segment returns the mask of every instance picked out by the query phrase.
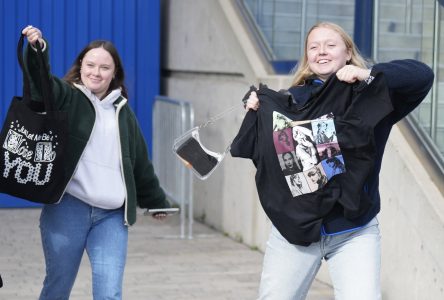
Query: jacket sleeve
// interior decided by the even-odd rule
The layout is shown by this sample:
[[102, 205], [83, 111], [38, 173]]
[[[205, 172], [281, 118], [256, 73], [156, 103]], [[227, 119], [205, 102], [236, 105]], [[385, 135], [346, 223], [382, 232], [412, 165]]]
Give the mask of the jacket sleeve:
[[135, 133], [136, 149], [134, 165], [134, 170], [133, 168], [138, 204], [141, 208], [167, 208], [171, 206], [167, 200], [164, 192], [160, 185], [158, 178], [154, 171], [154, 168], [150, 160], [145, 140], [136, 120], [135, 121]]
[[[37, 53], [37, 51], [32, 48], [29, 43], [25, 49], [24, 58], [24, 62], [25, 68], [23, 76], [27, 76], [30, 81], [31, 93], [32, 100], [38, 101], [42, 101], [42, 90]], [[45, 40], [46, 46], [43, 52], [44, 61], [50, 82], [51, 87], [54, 97], [56, 107], [60, 108], [64, 103], [71, 88], [67, 83], [55, 76], [51, 74], [49, 60], [49, 43]]]
[[403, 118], [419, 105], [427, 95], [433, 84], [434, 76], [433, 71], [425, 63], [411, 59], [407, 59], [403, 60], [395, 60], [390, 62], [375, 64], [372, 69], [372, 75], [378, 72], [382, 72], [385, 76], [394, 110], [391, 116], [394, 124]]
[[233, 157], [249, 158], [255, 161], [257, 156], [257, 146], [256, 148], [257, 140], [257, 112], [250, 109], [245, 116], [239, 131], [233, 141], [231, 145], [230, 152]]

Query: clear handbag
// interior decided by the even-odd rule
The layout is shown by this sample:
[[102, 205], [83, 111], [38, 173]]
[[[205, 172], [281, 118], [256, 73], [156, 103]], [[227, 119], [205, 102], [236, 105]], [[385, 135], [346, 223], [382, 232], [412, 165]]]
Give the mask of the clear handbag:
[[224, 152], [221, 153], [210, 150], [203, 145], [199, 136], [199, 131], [211, 123], [212, 123], [221, 118], [230, 112], [238, 108], [243, 107], [243, 105], [234, 105], [228, 109], [201, 125], [193, 128], [183, 134], [174, 141], [173, 150], [186, 166], [192, 170], [193, 172], [199, 179], [204, 180], [210, 176], [221, 163], [229, 151], [231, 146], [231, 142], [229, 143]]

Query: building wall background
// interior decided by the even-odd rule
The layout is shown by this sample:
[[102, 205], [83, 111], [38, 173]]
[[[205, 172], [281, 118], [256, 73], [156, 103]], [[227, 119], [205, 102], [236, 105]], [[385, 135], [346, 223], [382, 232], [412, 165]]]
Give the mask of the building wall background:
[[[196, 125], [200, 124], [241, 100], [251, 84], [267, 83], [270, 88], [277, 89], [288, 87], [291, 78], [287, 76], [272, 76], [267, 73], [268, 67], [251, 40], [232, 1], [220, 0], [168, 0], [164, 6], [163, 35], [165, 48], [163, 61], [162, 92], [173, 98], [187, 100], [193, 103], [196, 115]], [[444, 249], [444, 199], [434, 184], [432, 178], [415, 152], [416, 144], [406, 138], [396, 126], [387, 146], [380, 179], [380, 187], [382, 198], [382, 211], [379, 216], [382, 239], [382, 282], [384, 299], [440, 299], [444, 297], [444, 264], [439, 255]], [[194, 189], [195, 215], [205, 223], [254, 248], [264, 251], [271, 224], [260, 206], [254, 181], [255, 170], [251, 161], [227, 156], [221, 166], [205, 181], [195, 180]], [[237, 132], [245, 113], [240, 110], [224, 118], [208, 131], [207, 145], [212, 145], [220, 151]], [[317, 278], [330, 283], [325, 263]]]

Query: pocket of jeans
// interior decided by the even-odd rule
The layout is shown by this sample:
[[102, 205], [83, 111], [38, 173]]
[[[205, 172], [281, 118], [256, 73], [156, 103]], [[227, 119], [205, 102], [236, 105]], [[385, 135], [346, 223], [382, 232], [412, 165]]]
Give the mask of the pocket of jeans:
[[365, 235], [373, 235], [378, 236], [379, 239], [381, 237], [380, 232], [379, 225], [377, 222], [376, 224], [370, 225], [355, 231], [350, 233], [350, 237], [355, 237]]

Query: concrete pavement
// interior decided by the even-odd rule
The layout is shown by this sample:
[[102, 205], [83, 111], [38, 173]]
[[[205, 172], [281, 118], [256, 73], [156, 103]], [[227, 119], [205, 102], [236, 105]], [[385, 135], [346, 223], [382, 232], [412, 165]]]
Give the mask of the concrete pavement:
[[[165, 222], [158, 222], [139, 211], [138, 222], [130, 228], [128, 256], [124, 282], [124, 300], [171, 300], [241, 300], [256, 299], [261, 269], [263, 254], [231, 239], [200, 223], [194, 222], [194, 239], [180, 239], [179, 215], [169, 217]], [[5, 285], [0, 290], [0, 300], [22, 300], [37, 299], [44, 279], [44, 262], [38, 225], [40, 209], [0, 209], [0, 271]], [[89, 263], [85, 254], [71, 296], [71, 300], [91, 300], [91, 277]], [[331, 287], [315, 280], [309, 294], [307, 300], [328, 300], [333, 299]]]

